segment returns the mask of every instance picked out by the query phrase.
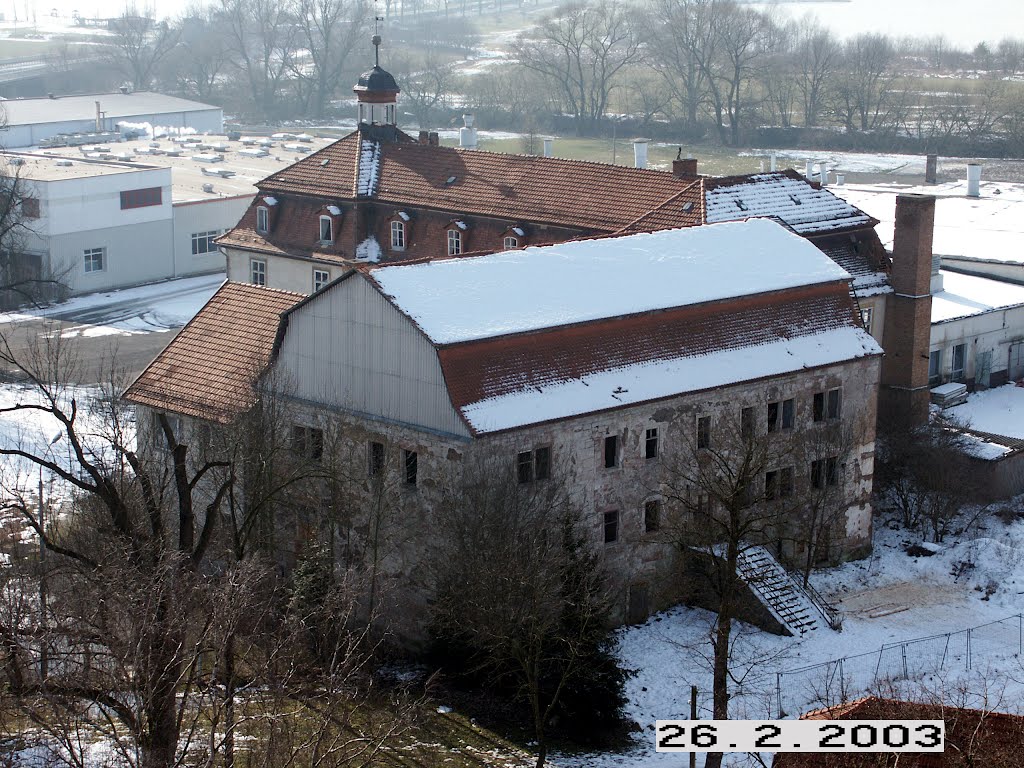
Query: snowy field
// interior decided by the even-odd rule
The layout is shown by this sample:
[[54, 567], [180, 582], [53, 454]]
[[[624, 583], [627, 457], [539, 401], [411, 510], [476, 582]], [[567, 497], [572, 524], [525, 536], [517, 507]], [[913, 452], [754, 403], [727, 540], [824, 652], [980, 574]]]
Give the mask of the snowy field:
[[[740, 637], [735, 650], [735, 668], [744, 678], [731, 703], [733, 718], [778, 719], [780, 699], [786, 717], [795, 717], [808, 710], [873, 691], [928, 699], [936, 695], [969, 705], [987, 705], [1005, 711], [1024, 713], [1024, 669], [1020, 649], [1024, 586], [1024, 517], [1006, 524], [991, 509], [940, 545], [925, 544], [918, 552], [934, 551], [934, 556], [907, 555], [907, 546], [921, 543], [917, 535], [878, 525], [873, 557], [815, 574], [813, 584], [841, 609], [844, 619], [841, 633], [821, 628], [801, 638], [776, 637], [737, 622]], [[559, 757], [557, 765], [592, 768], [684, 765], [685, 756], [654, 752], [654, 722], [658, 719], [688, 719], [690, 685], [699, 687], [700, 717], [710, 718], [711, 674], [706, 660], [711, 612], [681, 607], [655, 616], [645, 624], [620, 631], [620, 654], [624, 664], [638, 672], [628, 683], [628, 716], [640, 726], [635, 748], [624, 753]], [[1024, 512], [1024, 497], [1000, 506]], [[731, 765], [747, 765], [748, 757], [737, 754], [727, 759]], [[965, 524], [977, 509], [964, 514]]]
[[0, 314], [0, 323], [17, 323], [41, 319], [61, 320], [66, 322], [61, 332], [65, 338], [78, 337], [124, 336], [146, 333], [161, 332], [180, 327], [190, 320], [224, 282], [224, 273], [219, 274], [170, 280], [154, 284], [119, 290], [78, 296], [65, 302], [40, 309]]

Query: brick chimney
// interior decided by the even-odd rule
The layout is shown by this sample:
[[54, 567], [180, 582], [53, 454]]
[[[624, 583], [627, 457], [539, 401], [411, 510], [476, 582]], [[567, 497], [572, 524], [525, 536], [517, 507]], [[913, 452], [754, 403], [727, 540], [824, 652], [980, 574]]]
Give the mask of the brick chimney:
[[429, 132], [428, 137], [428, 141], [429, 145], [434, 146], [439, 146], [439, 134], [436, 132]]
[[692, 178], [698, 176], [698, 162], [696, 158], [678, 158], [673, 160], [672, 169], [673, 174], [680, 178]]
[[928, 369], [930, 347], [932, 251], [935, 205], [935, 196], [902, 193], [896, 200], [895, 230], [890, 280], [894, 293], [888, 296], [883, 337], [884, 358], [881, 377], [880, 414], [890, 425], [909, 426], [921, 424], [927, 420], [929, 400]]

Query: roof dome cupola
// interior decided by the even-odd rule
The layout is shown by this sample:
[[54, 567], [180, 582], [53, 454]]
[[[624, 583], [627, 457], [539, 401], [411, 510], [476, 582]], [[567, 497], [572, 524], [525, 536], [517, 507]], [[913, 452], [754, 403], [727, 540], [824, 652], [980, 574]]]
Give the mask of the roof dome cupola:
[[379, 66], [379, 49], [382, 37], [376, 33], [371, 39], [375, 49], [375, 66], [361, 75], [353, 89], [358, 101], [358, 124], [371, 124], [396, 126], [397, 122], [397, 99], [400, 89], [392, 75]]

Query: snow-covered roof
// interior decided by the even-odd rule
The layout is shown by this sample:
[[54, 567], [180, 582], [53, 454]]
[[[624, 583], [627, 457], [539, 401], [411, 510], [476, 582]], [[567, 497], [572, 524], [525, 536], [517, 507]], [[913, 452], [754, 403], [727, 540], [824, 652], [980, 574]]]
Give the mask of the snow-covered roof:
[[756, 174], [738, 181], [726, 180], [710, 183], [705, 193], [706, 221], [712, 223], [757, 216], [771, 216], [779, 218], [795, 231], [803, 235], [857, 227], [869, 226], [872, 222], [871, 217], [827, 189], [816, 188], [803, 179], [784, 173]]
[[1024, 440], [1024, 389], [1017, 387], [1011, 383], [1000, 387], [970, 394], [966, 403], [947, 409], [944, 413], [968, 428], [991, 435], [999, 435], [1018, 440]]
[[380, 155], [380, 143], [363, 138], [360, 142], [360, 148], [358, 160], [358, 174], [356, 188], [357, 196], [372, 196], [376, 193], [379, 175]]
[[917, 193], [937, 196], [933, 250], [936, 255], [962, 257], [970, 259], [1024, 263], [1024, 217], [1020, 214], [1024, 206], [1024, 184], [1001, 182], [982, 182], [980, 198], [966, 197], [966, 181], [957, 181], [943, 184], [920, 186], [893, 184], [855, 185], [830, 188], [880, 221], [876, 229], [885, 246], [891, 250], [894, 236], [895, 202], [897, 194]]
[[1010, 307], [1024, 305], [1024, 286], [998, 280], [942, 270], [943, 290], [932, 295], [931, 323], [938, 323]]
[[541, 246], [487, 255], [377, 268], [370, 273], [383, 292], [437, 344], [450, 344], [762, 293], [846, 279], [850, 275], [809, 242], [769, 219], [754, 220]]
[[775, 376], [881, 353], [881, 349], [867, 333], [856, 327], [846, 327], [806, 336], [799, 336], [754, 346], [716, 350], [704, 355], [646, 362], [600, 372], [543, 386], [530, 386], [514, 392], [476, 402], [462, 408], [462, 414], [477, 433], [491, 432], [613, 408], [732, 384], [755, 377]]

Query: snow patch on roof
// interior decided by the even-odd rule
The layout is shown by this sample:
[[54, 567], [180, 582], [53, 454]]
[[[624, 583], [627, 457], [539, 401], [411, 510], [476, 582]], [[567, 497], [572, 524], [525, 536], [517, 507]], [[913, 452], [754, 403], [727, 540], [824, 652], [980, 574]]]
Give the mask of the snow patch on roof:
[[329, 214], [336, 216], [341, 215], [341, 210], [338, 206], [332, 205], [325, 207]]
[[263, 196], [263, 202], [270, 206], [274, 206], [278, 204], [277, 198], [272, 196]]
[[515, 235], [520, 236], [524, 236], [524, 230], [518, 227], [513, 227], [512, 230]]
[[433, 343], [449, 344], [701, 303], [845, 279], [850, 275], [812, 244], [769, 219], [753, 220], [540, 246], [477, 257], [437, 260], [420, 264], [377, 267], [370, 275], [401, 311], [416, 321]]
[[410, 219], [410, 217], [408, 213], [404, 211], [399, 211], [397, 214], [399, 218], [400, 218], [404, 221], [408, 222]]
[[802, 235], [871, 224], [871, 217], [841, 198], [824, 189], [816, 189], [806, 182], [778, 173], [752, 175], [748, 181], [711, 188], [706, 193], [706, 219], [708, 223], [734, 220], [739, 216], [776, 216]]
[[1005, 436], [1011, 438], [1024, 439], [1024, 389], [1010, 384], [988, 390], [970, 394], [965, 404], [948, 409], [944, 412], [952, 418], [972, 429], [991, 434]]
[[881, 353], [881, 348], [864, 330], [854, 327], [843, 327], [822, 333], [779, 340], [765, 344], [717, 351], [704, 355], [641, 363], [540, 387], [533, 386], [524, 390], [476, 402], [462, 408], [462, 414], [477, 432], [493, 432], [551, 420], [559, 419], [736, 383], [762, 377], [789, 374], [806, 368], [827, 365]]
[[942, 270], [943, 284], [944, 290], [932, 295], [931, 323], [942, 322], [1010, 307], [1024, 305], [1024, 286], [1003, 281]]
[[381, 255], [381, 248], [378, 241], [374, 236], [370, 236], [360, 243], [356, 249], [356, 259], [371, 262], [379, 262]]
[[376, 194], [379, 175], [380, 143], [361, 138], [357, 184], [357, 196], [372, 196]]

